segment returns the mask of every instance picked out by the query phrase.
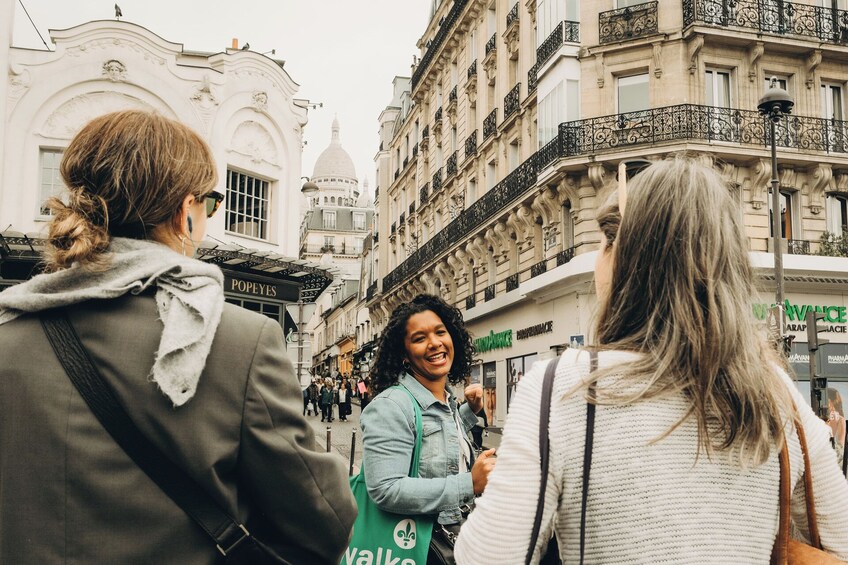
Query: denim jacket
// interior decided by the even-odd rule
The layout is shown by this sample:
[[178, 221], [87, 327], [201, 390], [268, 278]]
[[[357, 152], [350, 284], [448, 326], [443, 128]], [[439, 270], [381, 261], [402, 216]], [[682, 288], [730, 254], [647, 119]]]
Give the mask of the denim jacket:
[[[471, 472], [459, 473], [461, 441], [468, 441], [467, 437], [459, 438], [451, 413], [457, 409], [456, 400], [451, 389], [447, 388], [449, 405], [436, 399], [431, 392], [408, 373], [399, 377], [399, 383], [407, 388], [421, 407], [423, 435], [418, 478], [409, 477], [415, 438], [414, 410], [409, 395], [400, 388], [387, 389], [374, 398], [362, 413], [359, 423], [363, 433], [363, 462], [367, 487], [370, 497], [381, 509], [395, 513], [438, 514], [438, 522], [444, 524], [458, 523], [461, 519], [460, 506], [471, 502], [474, 496]], [[459, 409], [459, 419], [465, 435], [474, 425], [477, 419], [469, 406], [464, 403]]]

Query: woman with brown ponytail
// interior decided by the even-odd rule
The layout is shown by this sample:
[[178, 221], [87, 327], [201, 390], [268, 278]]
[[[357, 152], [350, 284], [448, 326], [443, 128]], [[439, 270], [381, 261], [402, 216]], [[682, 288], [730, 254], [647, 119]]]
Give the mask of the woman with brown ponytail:
[[267, 318], [224, 303], [221, 270], [191, 257], [205, 233], [206, 219], [216, 211], [224, 196], [213, 190], [218, 180], [210, 149], [198, 135], [180, 123], [150, 112], [126, 111], [101, 116], [82, 128], [65, 152], [60, 171], [68, 191], [63, 200], [52, 198], [46, 273], [0, 293], [0, 497], [0, 563], [30, 564], [77, 563], [158, 563], [217, 564], [220, 555], [201, 528], [135, 464], [98, 421], [72, 383], [46, 336], [39, 317], [62, 310], [100, 374], [138, 430], [238, 522], [259, 528], [261, 538], [289, 563], [337, 563], [346, 545], [356, 511], [341, 460], [315, 451], [313, 434], [301, 414], [300, 389], [286, 355], [280, 326]]

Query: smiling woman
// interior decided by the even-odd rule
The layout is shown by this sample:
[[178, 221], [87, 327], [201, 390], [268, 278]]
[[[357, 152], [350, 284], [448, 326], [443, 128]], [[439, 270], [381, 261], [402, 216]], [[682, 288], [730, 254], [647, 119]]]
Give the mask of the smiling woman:
[[[395, 309], [381, 339], [374, 368], [371, 375], [377, 395], [362, 413], [360, 425], [363, 431], [363, 466], [368, 495], [380, 509], [397, 514], [439, 516], [433, 531], [433, 540], [444, 540], [439, 547], [450, 546], [463, 516], [463, 511], [486, 486], [489, 472], [494, 466], [493, 449], [475, 457], [468, 435], [483, 407], [482, 388], [478, 383], [464, 389], [465, 403], [460, 406], [449, 384], [458, 384], [470, 374], [470, 366], [474, 348], [459, 311], [436, 296], [421, 295]], [[418, 476], [409, 476], [416, 440], [421, 442]], [[416, 423], [416, 410], [421, 414], [420, 439]]]

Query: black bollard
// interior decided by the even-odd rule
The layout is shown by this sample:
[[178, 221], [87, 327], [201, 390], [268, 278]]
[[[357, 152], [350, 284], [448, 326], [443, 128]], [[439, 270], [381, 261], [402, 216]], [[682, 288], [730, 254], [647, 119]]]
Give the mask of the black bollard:
[[326, 450], [328, 453], [331, 452], [331, 427], [327, 425], [326, 432]]
[[353, 476], [354, 460], [355, 456], [356, 434], [355, 428], [352, 433], [350, 452], [349, 471], [349, 476]]

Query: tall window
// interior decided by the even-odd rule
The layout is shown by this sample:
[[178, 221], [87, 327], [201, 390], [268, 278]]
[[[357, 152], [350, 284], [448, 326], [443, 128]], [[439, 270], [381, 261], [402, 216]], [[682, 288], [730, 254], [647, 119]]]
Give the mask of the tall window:
[[579, 0], [537, 0], [537, 15], [536, 46], [540, 46], [550, 35], [556, 26], [563, 20], [567, 21], [576, 22], [580, 22], [579, 9]]
[[323, 229], [336, 229], [336, 211], [322, 210], [322, 215]]
[[550, 93], [543, 98], [539, 105], [538, 116], [538, 140], [540, 148], [549, 142], [557, 136], [559, 124], [566, 121], [580, 120], [579, 80], [564, 80], [559, 83]]
[[509, 171], [511, 172], [516, 169], [519, 163], [519, 143], [517, 139], [509, 144], [508, 149], [508, 161]]
[[487, 163], [486, 170], [486, 183], [487, 191], [491, 189], [496, 185], [496, 180], [497, 170], [496, 172], [497, 162], [494, 160]]
[[823, 82], [821, 86], [822, 117], [826, 119], [839, 120], [844, 120], [844, 110], [842, 84], [826, 83]]
[[[780, 190], [780, 211], [781, 237], [787, 239], [795, 239], [796, 226], [797, 222], [796, 217], [797, 213], [794, 200], [795, 192]], [[773, 223], [771, 197], [769, 197], [769, 219], [770, 235], [774, 236], [772, 227]]]
[[705, 75], [705, 99], [706, 105], [715, 107], [728, 108], [732, 106], [731, 101], [730, 72], [726, 70], [707, 69]]
[[59, 167], [63, 154], [63, 150], [59, 149], [40, 149], [40, 165], [41, 187], [39, 207], [39, 215], [44, 216], [50, 216], [50, 211], [45, 204], [46, 200], [53, 196], [58, 196], [64, 188], [59, 171]]
[[353, 226], [354, 230], [360, 231], [364, 231], [366, 228], [366, 216], [364, 212], [353, 212]]
[[649, 79], [647, 73], [622, 77], [618, 77], [617, 82], [618, 113], [623, 113], [641, 110], [649, 108]]
[[325, 234], [324, 239], [323, 251], [328, 251], [335, 252], [335, 236], [326, 236]]
[[848, 194], [842, 193], [832, 193], [827, 195], [826, 208], [828, 231], [837, 235], [848, 233]]
[[269, 182], [249, 175], [228, 169], [227, 178], [227, 201], [226, 220], [227, 230], [239, 234], [268, 240], [269, 206], [270, 195]]

